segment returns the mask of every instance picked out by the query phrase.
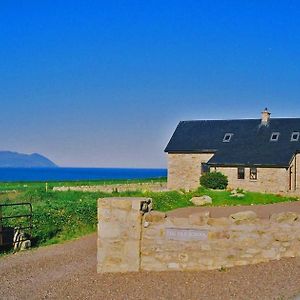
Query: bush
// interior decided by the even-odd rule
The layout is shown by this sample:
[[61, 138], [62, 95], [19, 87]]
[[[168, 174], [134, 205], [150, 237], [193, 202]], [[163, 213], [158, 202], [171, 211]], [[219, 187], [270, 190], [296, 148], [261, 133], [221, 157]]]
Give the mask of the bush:
[[201, 176], [200, 181], [201, 186], [203, 186], [207, 188], [216, 189], [226, 189], [226, 188], [228, 184], [228, 177], [223, 174], [219, 172], [212, 172], [210, 173], [205, 173], [205, 174]]

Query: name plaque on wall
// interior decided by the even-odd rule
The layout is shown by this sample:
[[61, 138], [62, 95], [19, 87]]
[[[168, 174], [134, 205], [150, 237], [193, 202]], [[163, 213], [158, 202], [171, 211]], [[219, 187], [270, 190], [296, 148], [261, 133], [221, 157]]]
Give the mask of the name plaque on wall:
[[208, 230], [186, 229], [188, 228], [166, 228], [166, 239], [171, 240], [181, 240], [185, 241], [200, 240], [207, 240], [208, 238]]

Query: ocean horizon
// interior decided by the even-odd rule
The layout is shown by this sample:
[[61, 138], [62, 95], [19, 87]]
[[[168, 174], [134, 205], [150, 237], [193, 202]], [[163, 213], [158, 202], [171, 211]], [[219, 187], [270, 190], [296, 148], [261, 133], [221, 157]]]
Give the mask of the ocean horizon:
[[29, 182], [40, 181], [44, 182], [49, 181], [68, 181], [91, 180], [108, 180], [121, 179], [125, 180], [142, 179], [165, 177], [167, 176], [167, 169], [163, 168], [96, 168], [59, 167], [55, 168], [0, 168], [0, 182]]

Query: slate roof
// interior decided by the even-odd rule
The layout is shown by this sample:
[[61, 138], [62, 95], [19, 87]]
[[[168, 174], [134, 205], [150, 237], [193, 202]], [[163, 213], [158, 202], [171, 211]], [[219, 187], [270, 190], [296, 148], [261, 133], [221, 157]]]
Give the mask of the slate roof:
[[[271, 118], [268, 125], [262, 125], [260, 119], [224, 120], [207, 120], [181, 121], [178, 125], [164, 152], [173, 153], [208, 153], [213, 152], [216, 154], [209, 160], [208, 164], [212, 166], [258, 166], [281, 167], [288, 167], [294, 155], [300, 151], [300, 139], [296, 142], [291, 142], [291, 136], [293, 132], [300, 132], [300, 118]], [[273, 132], [279, 132], [280, 136], [277, 142], [269, 141]], [[226, 133], [232, 133], [233, 135], [230, 142], [223, 142], [223, 138]]]

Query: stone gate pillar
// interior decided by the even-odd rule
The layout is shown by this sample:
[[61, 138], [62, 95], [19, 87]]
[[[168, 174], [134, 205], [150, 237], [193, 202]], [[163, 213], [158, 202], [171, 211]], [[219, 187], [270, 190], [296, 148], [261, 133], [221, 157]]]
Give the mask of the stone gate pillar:
[[143, 210], [147, 212], [147, 206], [151, 206], [152, 200], [148, 198], [128, 198], [116, 197], [114, 198], [102, 198], [98, 200], [98, 226], [97, 257], [97, 269], [98, 273], [113, 272], [132, 272], [140, 270], [140, 263], [141, 235]]

